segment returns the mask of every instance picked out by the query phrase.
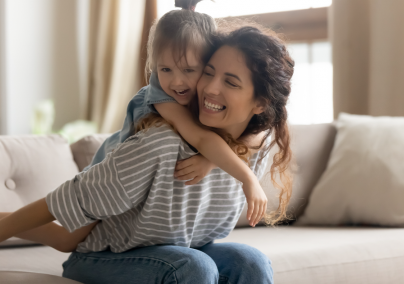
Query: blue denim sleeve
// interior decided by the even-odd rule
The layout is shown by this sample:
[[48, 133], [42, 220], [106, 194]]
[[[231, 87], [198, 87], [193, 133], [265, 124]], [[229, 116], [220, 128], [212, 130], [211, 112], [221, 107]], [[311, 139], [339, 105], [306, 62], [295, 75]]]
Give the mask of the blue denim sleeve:
[[87, 171], [92, 166], [101, 162], [106, 156], [110, 152], [117, 147], [118, 144], [123, 142], [132, 135], [135, 134], [135, 127], [138, 121], [144, 116], [151, 112], [158, 113], [152, 105], [156, 103], [171, 102], [175, 102], [175, 99], [166, 94], [162, 89], [155, 73], [152, 73], [150, 80], [150, 84], [147, 86], [142, 88], [131, 100], [128, 105], [126, 115], [122, 129], [116, 132], [104, 141], [93, 158], [91, 164], [84, 168], [83, 171]]
[[147, 106], [149, 112], [153, 112], [157, 113], [157, 112], [153, 106], [153, 104], [169, 102], [176, 102], [175, 99], [170, 96], [164, 92], [155, 73], [152, 73], [150, 79], [150, 84], [148, 89], [146, 92], [146, 108]]

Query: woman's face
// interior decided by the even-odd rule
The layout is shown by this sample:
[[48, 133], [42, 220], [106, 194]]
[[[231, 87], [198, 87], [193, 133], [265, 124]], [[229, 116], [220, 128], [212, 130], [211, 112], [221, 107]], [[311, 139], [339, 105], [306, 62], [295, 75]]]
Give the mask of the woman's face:
[[244, 56], [238, 49], [228, 46], [221, 46], [213, 55], [206, 66], [197, 86], [199, 109], [199, 118], [201, 123], [207, 126], [225, 130], [235, 138], [238, 138], [246, 128], [253, 115], [261, 113], [264, 110], [254, 98], [254, 88], [252, 80], [252, 75], [246, 64]]

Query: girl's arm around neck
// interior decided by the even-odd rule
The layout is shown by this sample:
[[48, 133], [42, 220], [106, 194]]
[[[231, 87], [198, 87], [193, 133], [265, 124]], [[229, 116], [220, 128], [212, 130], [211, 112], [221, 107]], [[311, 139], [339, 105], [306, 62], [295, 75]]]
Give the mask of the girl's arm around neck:
[[218, 134], [200, 127], [194, 122], [192, 115], [189, 110], [185, 107], [175, 103], [163, 103], [154, 105], [157, 110], [162, 116], [165, 119], [175, 127], [184, 139], [198, 150], [204, 157], [235, 178], [243, 183], [243, 190], [245, 194], [248, 205], [247, 218], [250, 222], [250, 226], [255, 226], [264, 216], [267, 206], [267, 199], [264, 192], [259, 183], [258, 179], [249, 167], [236, 155], [222, 138]]
[[183, 138], [194, 147], [208, 160], [244, 184], [250, 182], [256, 178], [254, 174], [248, 166], [236, 155], [222, 138], [217, 134], [211, 131], [204, 129], [195, 123], [191, 113], [186, 107], [176, 103], [162, 103], [156, 104], [154, 106], [162, 117], [176, 128]]
[[20, 233], [43, 225], [55, 220], [55, 217], [49, 212], [47, 204], [44, 197], [20, 209], [8, 216], [4, 218], [0, 219], [0, 242], [5, 240]]

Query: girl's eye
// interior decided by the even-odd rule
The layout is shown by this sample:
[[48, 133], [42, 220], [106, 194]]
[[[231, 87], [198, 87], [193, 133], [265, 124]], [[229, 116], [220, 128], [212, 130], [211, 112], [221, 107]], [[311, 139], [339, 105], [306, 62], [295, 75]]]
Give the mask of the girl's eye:
[[164, 72], [168, 72], [171, 70], [168, 68], [162, 68], [161, 71]]

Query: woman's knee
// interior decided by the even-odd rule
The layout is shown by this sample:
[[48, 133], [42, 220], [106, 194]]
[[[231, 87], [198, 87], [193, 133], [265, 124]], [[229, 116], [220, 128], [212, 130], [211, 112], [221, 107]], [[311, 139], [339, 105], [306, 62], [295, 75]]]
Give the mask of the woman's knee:
[[218, 269], [214, 261], [206, 254], [198, 250], [192, 249], [188, 249], [181, 257], [178, 262], [172, 263], [176, 268], [175, 272], [178, 279], [179, 283], [218, 283], [219, 275]]
[[257, 249], [244, 244], [234, 243], [218, 243], [209, 245], [200, 249], [210, 256], [216, 263], [221, 277], [227, 277], [231, 283], [244, 283], [243, 279], [251, 279], [251, 276], [258, 281], [257, 283], [273, 283], [273, 272], [271, 262], [267, 256]]

